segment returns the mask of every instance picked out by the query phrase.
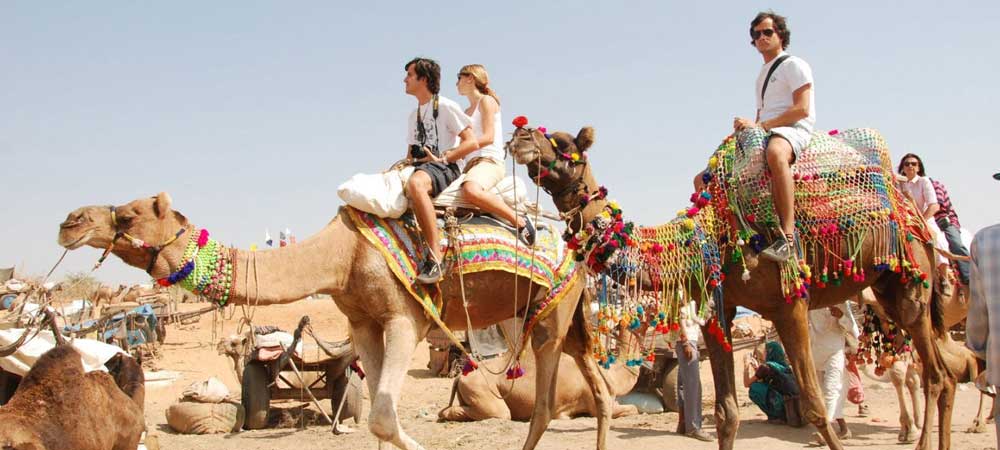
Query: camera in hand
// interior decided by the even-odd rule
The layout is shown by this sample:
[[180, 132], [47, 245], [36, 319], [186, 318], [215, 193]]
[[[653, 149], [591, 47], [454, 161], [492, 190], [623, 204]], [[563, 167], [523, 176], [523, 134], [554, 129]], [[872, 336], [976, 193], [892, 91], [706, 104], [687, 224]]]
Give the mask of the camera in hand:
[[[411, 144], [409, 148], [410, 156], [415, 159], [421, 159], [427, 157], [428, 153], [424, 146], [417, 144]], [[431, 151], [436, 153], [434, 148], [430, 147]]]

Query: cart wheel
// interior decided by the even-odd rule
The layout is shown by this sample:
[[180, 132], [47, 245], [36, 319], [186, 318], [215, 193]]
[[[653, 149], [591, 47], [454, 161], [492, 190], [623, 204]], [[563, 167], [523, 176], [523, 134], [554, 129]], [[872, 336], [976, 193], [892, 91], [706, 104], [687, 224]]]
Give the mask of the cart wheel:
[[[331, 411], [335, 415], [341, 399], [345, 394], [347, 397], [345, 401], [339, 418], [342, 420], [353, 418], [355, 423], [359, 424], [364, 411], [364, 406], [363, 381], [355, 372], [348, 370], [348, 376], [345, 382], [345, 377], [339, 377], [333, 386], [331, 398]], [[329, 379], [331, 374], [327, 374]]]
[[251, 361], [245, 365], [242, 379], [241, 402], [245, 412], [245, 418], [244, 429], [262, 429], [267, 427], [267, 419], [271, 394], [268, 385], [269, 378], [267, 368], [264, 364], [258, 361]]
[[665, 410], [671, 412], [678, 412], [680, 409], [677, 396], [678, 378], [678, 362], [675, 360], [668, 360], [665, 365], [660, 390], [660, 394]]

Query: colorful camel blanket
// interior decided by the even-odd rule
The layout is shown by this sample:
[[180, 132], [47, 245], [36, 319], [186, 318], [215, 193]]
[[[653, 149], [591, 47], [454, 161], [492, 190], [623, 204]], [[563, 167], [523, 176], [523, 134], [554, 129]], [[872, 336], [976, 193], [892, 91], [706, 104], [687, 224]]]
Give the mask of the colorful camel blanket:
[[[901, 266], [908, 268], [911, 257], [907, 242], [917, 234], [924, 238], [922, 221], [913, 216], [902, 193], [895, 186], [888, 146], [880, 133], [872, 129], [859, 129], [814, 133], [810, 144], [801, 152], [792, 168], [794, 183], [795, 227], [800, 258], [799, 267], [792, 264], [786, 272], [786, 298], [805, 298], [809, 283], [822, 287], [827, 283], [839, 283], [847, 276], [861, 282], [865, 271], [853, 264], [861, 258], [862, 244], [868, 236], [874, 235], [877, 249], [874, 255], [876, 270], [896, 269]], [[771, 177], [764, 152], [770, 134], [760, 129], [748, 129], [726, 139], [709, 161], [709, 168], [703, 179], [709, 183], [709, 198], [717, 211], [723, 211], [727, 220], [721, 222], [718, 234], [748, 241], [757, 252], [766, 244], [761, 232], [770, 239], [778, 234], [778, 223], [771, 195]], [[818, 269], [814, 278], [810, 266]], [[803, 256], [812, 256], [812, 260], [802, 260]]]
[[[562, 240], [546, 228], [538, 229], [534, 251], [521, 243], [510, 230], [485, 221], [477, 221], [462, 224], [455, 235], [443, 237], [441, 245], [446, 248], [445, 265], [464, 274], [493, 270], [514, 273], [531, 278], [533, 282], [549, 291], [547, 298], [530, 309], [526, 329], [546, 316], [561, 299], [578, 267]], [[424, 259], [426, 250], [420, 233], [409, 214], [399, 219], [386, 219], [349, 207], [344, 208], [363, 236], [382, 253], [391, 270], [408, 291], [424, 308], [427, 313], [457, 345], [462, 346], [440, 319], [441, 296], [435, 287], [415, 283], [420, 261]]]

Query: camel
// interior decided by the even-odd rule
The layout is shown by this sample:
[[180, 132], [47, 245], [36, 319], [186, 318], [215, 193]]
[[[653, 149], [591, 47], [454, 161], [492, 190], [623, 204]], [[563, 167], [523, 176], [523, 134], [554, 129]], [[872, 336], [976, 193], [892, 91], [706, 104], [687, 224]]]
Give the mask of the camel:
[[21, 382], [13, 397], [0, 410], [0, 448], [15, 450], [51, 450], [71, 448], [78, 450], [135, 450], [145, 429], [143, 408], [144, 392], [143, 372], [135, 360], [126, 356], [115, 357], [107, 363], [113, 374], [96, 371], [85, 374], [79, 352], [60, 335], [49, 312], [48, 314], [57, 343], [55, 347], [42, 355]]
[[[875, 364], [885, 370], [884, 374], [873, 373], [870, 366], [865, 368], [865, 374], [874, 380], [893, 384], [899, 401], [901, 430], [897, 439], [903, 443], [913, 442], [916, 438], [916, 431], [922, 428], [921, 401], [919, 394], [920, 386], [919, 359], [906, 357], [898, 359], [887, 358], [883, 361], [879, 361]], [[940, 337], [940, 344], [946, 349], [942, 354], [949, 371], [955, 375], [958, 382], [972, 382], [983, 367], [970, 350], [954, 341], [949, 333], [943, 333]], [[968, 311], [968, 286], [959, 286], [953, 289], [942, 289], [941, 299], [943, 328], [947, 330], [966, 319]], [[854, 299], [857, 304], [871, 306], [877, 315], [884, 320], [888, 316], [878, 303], [871, 289], [867, 288], [858, 294]], [[982, 403], [987, 394], [981, 394], [981, 402], [972, 426], [966, 431], [978, 433], [985, 432], [985, 422], [982, 417]], [[906, 395], [907, 391], [910, 398], [912, 417], [907, 407]], [[950, 283], [950, 278], [939, 280], [943, 283]]]
[[[863, 268], [864, 277], [859, 280], [849, 278], [839, 285], [809, 289], [809, 301], [794, 301], [787, 305], [780, 286], [781, 273], [778, 264], [751, 261], [748, 265], [751, 277], [741, 282], [742, 268], [729, 263], [720, 269], [728, 280], [721, 285], [724, 302], [723, 317], [734, 317], [736, 305], [754, 310], [773, 323], [787, 351], [787, 355], [802, 391], [803, 417], [816, 427], [830, 449], [842, 450], [843, 446], [828, 424], [813, 363], [807, 324], [807, 310], [838, 304], [870, 285], [891, 318], [909, 332], [923, 365], [922, 375], [927, 407], [924, 413], [925, 420], [935, 414], [935, 404], [939, 410], [939, 449], [950, 448], [951, 411], [957, 378], [946, 367], [938, 340], [942, 334], [940, 302], [930, 289], [917, 282], [902, 284], [898, 272], [875, 272], [872, 257], [875, 242], [869, 233], [861, 244], [859, 259], [856, 266]], [[549, 135], [537, 129], [519, 126], [506, 146], [517, 162], [526, 166], [530, 177], [548, 193], [567, 222], [568, 233], [575, 233], [605, 210], [609, 203], [594, 176], [586, 152], [594, 142], [594, 129], [586, 126], [575, 136], [559, 131]], [[732, 449], [739, 424], [734, 375], [733, 355], [714, 339], [706, 339], [711, 358], [716, 394], [716, 414], [720, 449]], [[909, 243], [916, 267], [934, 269], [934, 250], [930, 244], [915, 240]], [[918, 446], [919, 450], [929, 448], [931, 437], [927, 427], [923, 428]], [[731, 247], [724, 247], [721, 261], [728, 261], [732, 251]], [[642, 277], [643, 287], [652, 288], [648, 274]], [[691, 295], [701, 299], [701, 291], [696, 286]], [[583, 196], [590, 198], [589, 202], [580, 201]], [[577, 156], [572, 161], [566, 160], [570, 155]]]
[[[531, 349], [527, 348], [520, 364], [526, 371], [526, 376], [515, 380], [506, 379], [503, 370], [509, 354], [504, 354], [483, 363], [487, 370], [464, 377], [456, 377], [453, 385], [451, 400], [448, 405], [438, 413], [439, 421], [477, 421], [491, 418], [510, 419], [524, 421], [530, 418], [536, 397], [531, 379], [535, 373]], [[571, 356], [564, 354], [560, 357], [556, 388], [555, 418], [562, 419], [598, 414], [595, 401], [582, 371]], [[634, 386], [638, 378], [638, 369], [619, 364], [606, 370], [602, 367], [601, 371], [613, 398], [627, 394]], [[639, 410], [633, 405], [624, 405], [614, 402], [613, 418], [637, 414]], [[509, 320], [500, 323], [505, 336], [515, 336], [514, 322]], [[635, 339], [631, 332], [624, 331], [626, 345], [631, 345]], [[460, 405], [453, 405], [457, 395]]]
[[119, 297], [126, 288], [126, 286], [121, 285], [116, 289], [106, 285], [101, 284], [95, 288], [95, 289], [91, 296], [94, 307], [95, 310], [99, 309], [102, 303], [113, 304], [118, 302]]
[[[368, 242], [355, 225], [348, 210], [342, 207], [334, 219], [312, 238], [278, 249], [253, 252], [222, 247], [236, 275], [228, 280], [216, 279], [217, 293], [226, 293], [228, 304], [259, 305], [289, 303], [317, 293], [329, 294], [348, 319], [351, 338], [366, 373], [371, 401], [368, 429], [380, 440], [405, 450], [423, 448], [402, 429], [397, 412], [403, 382], [416, 346], [433, 323], [392, 272], [380, 250]], [[72, 211], [60, 226], [58, 243], [69, 250], [86, 246], [107, 250], [129, 265], [145, 270], [155, 279], [165, 278], [186, 266], [184, 259], [185, 241], [200, 240], [195, 227], [183, 214], [173, 210], [169, 194], [161, 193], [151, 198], [143, 198], [118, 206], [85, 206]], [[556, 378], [560, 353], [564, 351], [576, 358], [596, 400], [598, 412], [597, 449], [605, 449], [611, 414], [611, 396], [589, 351], [580, 299], [585, 284], [583, 271], [576, 271], [566, 287], [562, 301], [533, 328], [531, 345], [536, 357], [536, 402], [524, 449], [534, 449], [553, 416]], [[485, 327], [525, 312], [527, 304], [538, 302], [548, 293], [523, 276], [494, 270], [464, 274], [464, 292], [457, 273], [452, 272], [439, 284], [443, 294], [442, 319], [451, 330]], [[461, 300], [466, 297], [468, 316]]]

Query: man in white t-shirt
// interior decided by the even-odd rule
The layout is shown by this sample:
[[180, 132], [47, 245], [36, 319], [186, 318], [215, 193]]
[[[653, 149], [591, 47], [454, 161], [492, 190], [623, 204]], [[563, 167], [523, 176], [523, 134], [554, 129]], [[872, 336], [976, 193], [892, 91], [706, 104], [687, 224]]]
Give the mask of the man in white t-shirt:
[[460, 176], [461, 170], [457, 164], [462, 155], [475, 150], [478, 146], [471, 125], [470, 119], [456, 102], [438, 95], [440, 87], [440, 67], [435, 61], [424, 58], [415, 58], [404, 66], [407, 74], [404, 80], [406, 93], [417, 98], [419, 106], [409, 115], [407, 142], [408, 146], [406, 158], [414, 163], [415, 170], [407, 183], [406, 190], [412, 209], [429, 248], [429, 256], [421, 265], [416, 281], [426, 284], [437, 283], [443, 276], [441, 266], [442, 254], [439, 244], [439, 235], [432, 199]]
[[740, 117], [734, 118], [734, 129], [738, 131], [746, 128], [757, 127], [771, 133], [766, 146], [766, 159], [772, 178], [772, 195], [782, 235], [761, 253], [764, 258], [780, 263], [786, 261], [794, 255], [794, 185], [790, 167], [795, 161], [797, 156], [809, 143], [815, 122], [815, 109], [812, 71], [809, 65], [800, 58], [788, 55], [784, 51], [790, 43], [790, 34], [784, 17], [771, 12], [762, 12], [752, 21], [750, 29], [751, 42], [764, 58], [764, 64], [757, 79], [755, 92], [757, 108], [755, 120]]

